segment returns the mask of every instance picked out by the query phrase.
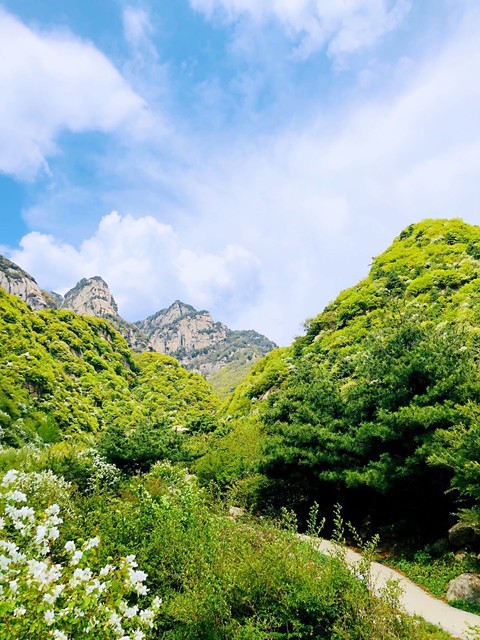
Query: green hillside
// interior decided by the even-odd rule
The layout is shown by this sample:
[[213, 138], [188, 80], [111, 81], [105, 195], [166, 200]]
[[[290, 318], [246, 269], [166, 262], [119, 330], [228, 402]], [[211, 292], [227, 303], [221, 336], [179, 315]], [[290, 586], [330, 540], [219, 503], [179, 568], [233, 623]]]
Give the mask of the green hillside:
[[113, 425], [127, 434], [142, 428], [160, 428], [165, 432], [181, 427], [195, 431], [212, 428], [217, 402], [209, 385], [201, 376], [184, 371], [174, 359], [162, 355], [150, 353], [135, 356], [117, 331], [107, 321], [79, 316], [70, 311], [50, 310], [34, 312], [24, 303], [0, 289], [0, 412], [1, 442], [8, 446], [19, 446], [26, 443], [53, 442], [78, 435], [94, 437]]
[[[220, 476], [226, 485], [236, 483], [245, 499], [264, 506], [290, 505], [301, 513], [315, 500], [328, 511], [336, 501], [342, 503], [356, 523], [421, 531], [444, 532], [454, 509], [476, 504], [480, 475], [478, 466], [480, 381], [478, 370], [480, 330], [480, 229], [457, 220], [428, 220], [405, 229], [386, 252], [374, 260], [369, 276], [358, 285], [341, 293], [322, 313], [306, 323], [306, 335], [297, 339], [291, 348], [275, 351], [259, 362], [223, 407], [228, 433], [213, 439], [212, 448], [198, 464], [200, 475], [209, 480]], [[242, 450], [251, 451], [247, 443], [253, 438], [260, 440], [254, 455], [245, 454], [244, 464], [225, 479], [225, 461]]]
[[[172, 358], [152, 352], [136, 354], [109, 322], [55, 309], [37, 311], [0, 289], [0, 593], [0, 638], [179, 640], [341, 640], [440, 640], [450, 635], [401, 613], [395, 584], [373, 595], [369, 570], [376, 540], [361, 542], [365, 560], [351, 571], [343, 547], [345, 528], [339, 508], [323, 530], [320, 518], [340, 502], [347, 517], [360, 525], [360, 532], [403, 533], [416, 551], [417, 537], [443, 532], [452, 512], [461, 507], [477, 508], [480, 452], [479, 309], [476, 296], [480, 263], [480, 229], [457, 221], [428, 221], [408, 228], [374, 264], [369, 278], [346, 292], [307, 325], [306, 335], [287, 348], [276, 349], [260, 360], [223, 406], [202, 376], [186, 371]], [[330, 557], [299, 538], [294, 508], [309, 535], [333, 533], [339, 549]], [[478, 566], [476, 551], [442, 573], [454, 576]], [[423, 584], [445, 590], [437, 567]], [[417, 575], [418, 565], [402, 561], [398, 566]], [[229, 509], [232, 505], [251, 507], [250, 513]], [[225, 391], [232, 382], [228, 375], [220, 380]]]

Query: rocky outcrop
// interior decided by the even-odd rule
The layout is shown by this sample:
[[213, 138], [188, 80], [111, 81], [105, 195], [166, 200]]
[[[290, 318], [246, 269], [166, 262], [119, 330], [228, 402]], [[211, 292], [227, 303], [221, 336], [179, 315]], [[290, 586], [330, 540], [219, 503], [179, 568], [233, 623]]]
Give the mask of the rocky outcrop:
[[71, 310], [78, 314], [102, 318], [114, 317], [118, 317], [118, 307], [110, 291], [106, 282], [99, 276], [95, 276], [91, 278], [85, 278], [81, 280], [70, 290], [65, 295], [61, 306], [65, 309]]
[[34, 309], [44, 309], [50, 306], [45, 298], [43, 293], [38, 286], [35, 279], [17, 265], [3, 256], [0, 256], [0, 286], [9, 293], [17, 296], [27, 303]]
[[198, 311], [193, 307], [177, 300], [169, 307], [160, 311], [135, 325], [147, 336], [148, 349], [176, 357], [186, 369], [197, 371], [208, 377], [232, 362], [253, 362], [277, 346], [265, 337], [254, 331], [233, 331], [220, 322], [214, 322], [210, 313], [204, 310]]
[[480, 575], [471, 573], [465, 573], [467, 574], [462, 574], [449, 582], [446, 599], [450, 602], [456, 600], [464, 600], [476, 605], [480, 605]]
[[164, 309], [142, 321], [136, 324], [148, 337], [148, 345], [150, 349], [180, 358], [190, 357], [194, 352], [210, 349], [214, 345], [224, 340], [228, 334], [228, 328], [221, 323], [214, 323], [209, 311], [197, 311], [191, 306], [177, 300], [169, 308]]
[[480, 543], [480, 531], [478, 527], [472, 524], [459, 522], [448, 531], [448, 538], [451, 545], [456, 548], [467, 548], [478, 547]]

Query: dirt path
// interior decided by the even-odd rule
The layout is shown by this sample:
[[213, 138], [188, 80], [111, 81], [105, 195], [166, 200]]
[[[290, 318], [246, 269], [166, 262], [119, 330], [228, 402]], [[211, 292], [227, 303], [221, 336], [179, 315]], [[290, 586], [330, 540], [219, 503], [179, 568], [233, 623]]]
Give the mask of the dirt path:
[[[402, 590], [400, 602], [405, 611], [409, 614], [418, 616], [450, 633], [456, 638], [464, 640], [469, 640], [476, 635], [471, 632], [471, 626], [480, 626], [480, 616], [459, 610], [442, 601], [435, 598], [398, 572], [374, 561], [371, 565], [371, 573], [374, 591], [378, 592], [391, 580], [397, 581]], [[335, 544], [325, 540], [300, 536], [311, 544], [320, 552], [326, 554], [335, 554]], [[361, 554], [346, 548], [346, 560], [353, 568], [361, 559]]]

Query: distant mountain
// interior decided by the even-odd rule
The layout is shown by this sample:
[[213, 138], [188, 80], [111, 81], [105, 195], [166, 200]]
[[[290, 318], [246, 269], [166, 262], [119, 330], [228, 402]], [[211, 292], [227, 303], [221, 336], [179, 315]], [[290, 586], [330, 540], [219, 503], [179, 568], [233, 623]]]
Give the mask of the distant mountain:
[[254, 331], [233, 331], [220, 322], [214, 322], [210, 313], [204, 310], [198, 311], [193, 307], [178, 300], [168, 307], [139, 322], [133, 323], [124, 320], [118, 313], [118, 306], [105, 281], [99, 276], [82, 279], [62, 297], [59, 293], [41, 291], [34, 278], [8, 259], [0, 256], [0, 286], [10, 293], [17, 295], [34, 309], [59, 308], [73, 311], [81, 315], [106, 319], [125, 337], [130, 347], [137, 351], [154, 351], [175, 357], [187, 370], [199, 372], [207, 378], [230, 366], [222, 376], [220, 386], [229, 390], [235, 386], [254, 362], [277, 346], [264, 336]]
[[135, 325], [147, 336], [149, 349], [173, 356], [187, 369], [199, 371], [208, 378], [224, 367], [236, 363], [252, 363], [276, 347], [274, 343], [264, 336], [254, 331], [233, 331], [220, 322], [214, 322], [210, 313], [205, 310], [198, 311], [193, 307], [177, 300], [169, 307], [160, 311]]

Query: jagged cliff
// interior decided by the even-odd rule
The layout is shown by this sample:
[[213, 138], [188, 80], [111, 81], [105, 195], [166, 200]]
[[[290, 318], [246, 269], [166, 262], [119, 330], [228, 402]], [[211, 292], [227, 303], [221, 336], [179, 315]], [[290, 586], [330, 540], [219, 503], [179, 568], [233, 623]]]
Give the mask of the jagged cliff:
[[44, 309], [51, 306], [47, 301], [44, 294], [38, 286], [35, 279], [17, 265], [3, 256], [0, 256], [0, 286], [9, 293], [16, 295], [28, 304], [34, 309]]
[[90, 278], [85, 278], [81, 280], [71, 289], [64, 296], [61, 307], [75, 312], [82, 315], [105, 318], [112, 316], [118, 316], [118, 307], [110, 291], [106, 282], [99, 276], [95, 276]]
[[[198, 311], [193, 307], [177, 300], [170, 306], [141, 321], [134, 323], [124, 320], [118, 313], [118, 306], [106, 282], [99, 276], [81, 279], [64, 297], [56, 293], [42, 291], [32, 277], [8, 259], [0, 256], [0, 286], [9, 292], [15, 294], [35, 309], [43, 309], [49, 307], [66, 309], [82, 315], [107, 319], [125, 337], [131, 348], [137, 351], [154, 351], [175, 357], [188, 370], [201, 372], [207, 378], [229, 365], [238, 373], [277, 346], [264, 336], [254, 331], [233, 331], [220, 322], [214, 322], [210, 313], [204, 310]], [[228, 386], [235, 386], [237, 374], [235, 374], [228, 378]]]
[[198, 371], [207, 377], [229, 364], [253, 362], [273, 349], [276, 345], [264, 336], [254, 331], [233, 331], [220, 322], [214, 322], [210, 313], [204, 310], [198, 311], [193, 307], [177, 300], [169, 307], [136, 324], [147, 337], [149, 349], [173, 356], [178, 359], [182, 365], [188, 369]]

